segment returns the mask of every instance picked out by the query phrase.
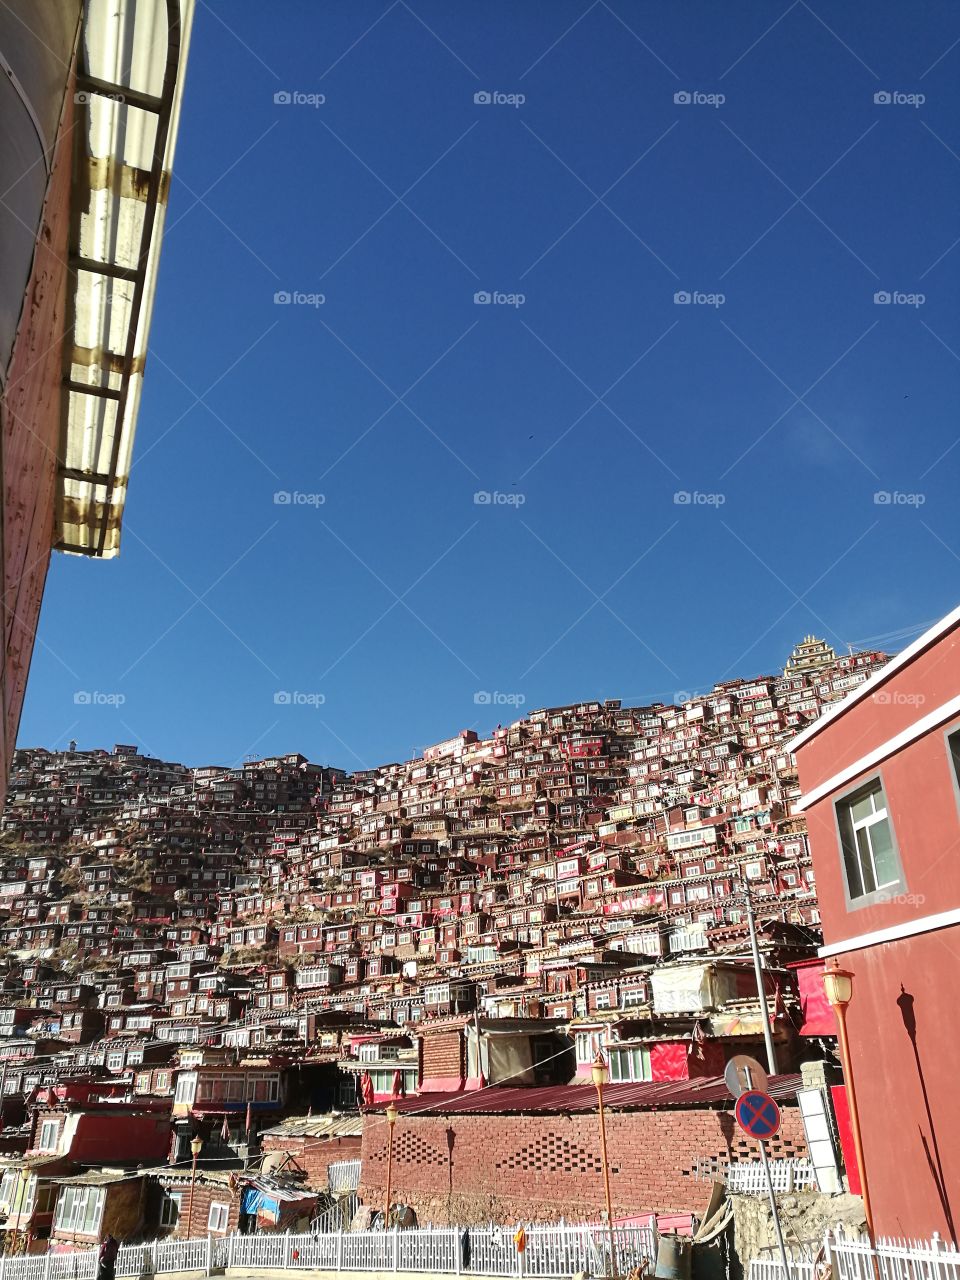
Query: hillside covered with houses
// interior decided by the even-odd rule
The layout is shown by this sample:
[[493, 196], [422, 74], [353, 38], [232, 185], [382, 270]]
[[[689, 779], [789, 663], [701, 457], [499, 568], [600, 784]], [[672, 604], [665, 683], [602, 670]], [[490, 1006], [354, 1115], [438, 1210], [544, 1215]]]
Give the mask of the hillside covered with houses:
[[[109, 1223], [127, 1237], [285, 1226], [317, 1211], [332, 1191], [331, 1167], [363, 1154], [361, 1185], [377, 1186], [379, 1148], [364, 1126], [390, 1098], [426, 1112], [517, 1110], [519, 1090], [542, 1117], [576, 1109], [598, 1049], [609, 1061], [612, 1104], [635, 1109], [693, 1106], [692, 1084], [712, 1082], [735, 1052], [763, 1053], [760, 999], [773, 1020], [781, 1097], [795, 1096], [803, 1063], [831, 1059], [833, 1029], [819, 996], [818, 909], [795, 765], [784, 744], [888, 660], [876, 651], [837, 656], [824, 642], [807, 636], [778, 675], [724, 682], [680, 705], [622, 706], [617, 699], [540, 709], [484, 738], [468, 729], [406, 761], [357, 772], [313, 763], [296, 753], [222, 767], [191, 768], [142, 756], [136, 747], [17, 751], [0, 837], [0, 1203], [8, 1250], [91, 1244]], [[758, 920], [765, 990], [758, 992], [747, 933], [746, 892]], [[803, 1154], [803, 1130], [785, 1124], [781, 1156]], [[199, 1175], [187, 1222], [184, 1195], [200, 1139]], [[681, 1185], [657, 1193], [683, 1209]]]

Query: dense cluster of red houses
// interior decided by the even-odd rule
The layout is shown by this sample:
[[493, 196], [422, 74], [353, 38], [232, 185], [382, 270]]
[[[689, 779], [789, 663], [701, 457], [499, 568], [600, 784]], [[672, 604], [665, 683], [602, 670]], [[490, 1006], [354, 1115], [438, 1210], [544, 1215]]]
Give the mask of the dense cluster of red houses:
[[[326, 1166], [361, 1146], [358, 1107], [417, 1093], [424, 1097], [537, 1087], [578, 1089], [600, 1047], [609, 1056], [611, 1087], [714, 1078], [736, 1051], [763, 1055], [760, 1000], [748, 946], [744, 893], [749, 890], [759, 923], [765, 991], [782, 1074], [823, 1056], [833, 1028], [817, 997], [818, 909], [790, 739], [886, 662], [876, 651], [842, 656], [808, 636], [779, 676], [726, 682], [677, 706], [626, 707], [609, 700], [537, 711], [485, 738], [467, 730], [406, 762], [350, 774], [290, 754], [226, 768], [190, 768], [145, 757], [134, 749], [17, 752], [0, 837], [0, 1150], [6, 1162], [0, 1194], [8, 1238], [75, 1242], [97, 1234], [112, 1203], [123, 1232], [185, 1231], [184, 1180], [191, 1180], [191, 1141], [202, 1140], [191, 1229], [233, 1230], [244, 1212], [238, 1170], [263, 1169], [274, 1141], [305, 1188], [325, 1186]], [[274, 1223], [305, 1208], [289, 1194]], [[299, 1124], [300, 1158], [289, 1157]]]

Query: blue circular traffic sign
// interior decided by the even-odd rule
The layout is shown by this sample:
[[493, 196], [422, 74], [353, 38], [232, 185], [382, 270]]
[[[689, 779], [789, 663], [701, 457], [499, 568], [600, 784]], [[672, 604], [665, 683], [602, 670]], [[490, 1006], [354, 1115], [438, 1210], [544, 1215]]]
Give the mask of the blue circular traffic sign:
[[750, 1136], [762, 1141], [774, 1136], [780, 1130], [781, 1118], [779, 1107], [769, 1094], [758, 1090], [751, 1090], [742, 1094], [736, 1102], [735, 1111], [736, 1120], [742, 1130]]

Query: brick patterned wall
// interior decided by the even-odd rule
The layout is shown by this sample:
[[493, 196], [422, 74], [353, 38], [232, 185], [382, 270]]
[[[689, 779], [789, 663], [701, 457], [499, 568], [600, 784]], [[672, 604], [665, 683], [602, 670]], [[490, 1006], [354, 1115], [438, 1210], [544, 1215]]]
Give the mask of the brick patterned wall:
[[[597, 1115], [530, 1115], [429, 1115], [398, 1118], [394, 1139], [393, 1198], [413, 1205], [422, 1221], [441, 1223], [456, 1218], [462, 1221], [575, 1218], [599, 1214], [605, 1206]], [[703, 1211], [711, 1184], [693, 1176], [695, 1168], [758, 1158], [757, 1146], [738, 1130], [731, 1110], [682, 1109], [611, 1113], [606, 1116], [611, 1192], [615, 1214]], [[384, 1198], [387, 1162], [387, 1125], [375, 1114], [363, 1128], [361, 1199], [378, 1206]], [[805, 1157], [807, 1148], [797, 1107], [784, 1107], [782, 1132], [767, 1147], [772, 1158]]]
[[463, 1036], [459, 1030], [424, 1035], [422, 1042], [422, 1076], [424, 1080], [449, 1078], [463, 1076], [464, 1070]]

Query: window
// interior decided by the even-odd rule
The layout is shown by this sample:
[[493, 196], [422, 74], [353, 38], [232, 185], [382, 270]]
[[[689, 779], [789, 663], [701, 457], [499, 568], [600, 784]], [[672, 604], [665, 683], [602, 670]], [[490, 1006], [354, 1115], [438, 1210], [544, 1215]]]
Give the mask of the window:
[[885, 796], [881, 781], [878, 777], [836, 805], [847, 890], [851, 903], [900, 885], [900, 868]]
[[192, 1104], [195, 1098], [196, 1091], [197, 1077], [195, 1073], [188, 1073], [178, 1076], [176, 1083], [175, 1103]]
[[230, 1207], [229, 1203], [212, 1202], [210, 1206], [208, 1218], [208, 1230], [216, 1232], [226, 1232], [228, 1226]]
[[38, 1147], [42, 1151], [53, 1152], [57, 1150], [59, 1131], [59, 1122], [56, 1120], [44, 1120], [41, 1126]]
[[175, 1228], [179, 1220], [183, 1196], [182, 1192], [168, 1192], [164, 1196], [161, 1203], [160, 1220], [160, 1226], [166, 1228]]
[[90, 1235], [98, 1235], [105, 1197], [105, 1189], [91, 1186], [65, 1186], [58, 1198], [54, 1222], [54, 1228], [62, 1232]]
[[947, 734], [947, 747], [952, 767], [952, 775], [958, 799], [960, 803], [960, 728], [955, 728]]
[[576, 1061], [581, 1064], [593, 1062], [601, 1048], [602, 1042], [602, 1032], [578, 1032], [574, 1034]]
[[610, 1080], [616, 1082], [632, 1082], [650, 1080], [651, 1076], [649, 1049], [643, 1046], [619, 1048], [611, 1045], [609, 1050], [610, 1066]]

